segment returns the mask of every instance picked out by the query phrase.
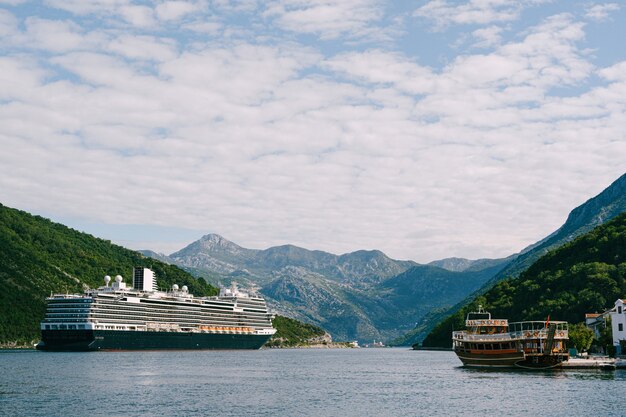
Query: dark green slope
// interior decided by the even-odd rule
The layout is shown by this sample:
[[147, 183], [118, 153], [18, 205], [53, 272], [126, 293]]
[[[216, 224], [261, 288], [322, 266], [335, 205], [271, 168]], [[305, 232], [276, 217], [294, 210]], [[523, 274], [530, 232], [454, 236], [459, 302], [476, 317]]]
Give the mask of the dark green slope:
[[287, 347], [300, 346], [309, 344], [312, 339], [325, 335], [325, 331], [319, 327], [290, 318], [278, 315], [273, 320], [273, 326], [277, 329], [276, 333], [265, 346], [272, 347]]
[[194, 295], [216, 295], [218, 290], [201, 279], [197, 279], [175, 266], [166, 264], [132, 251], [50, 221], [0, 204], [0, 311], [0, 344], [13, 343], [30, 343], [38, 338], [38, 327], [45, 310], [45, 299], [52, 292], [82, 292], [85, 287], [95, 288], [102, 285], [104, 275], [121, 275], [132, 285], [131, 275], [133, 266], [146, 266], [155, 270], [160, 288], [167, 288], [173, 284], [186, 285]]
[[616, 217], [611, 221], [545, 255], [532, 265], [517, 278], [500, 282], [483, 295], [478, 297], [451, 317], [439, 324], [424, 341], [424, 346], [450, 346], [451, 329], [463, 327], [465, 314], [480, 304], [489, 310], [494, 318], [507, 318], [511, 320], [543, 320], [549, 315], [554, 320], [565, 320], [571, 323], [582, 322], [586, 312], [600, 312], [613, 305], [615, 300], [626, 295], [626, 212]]

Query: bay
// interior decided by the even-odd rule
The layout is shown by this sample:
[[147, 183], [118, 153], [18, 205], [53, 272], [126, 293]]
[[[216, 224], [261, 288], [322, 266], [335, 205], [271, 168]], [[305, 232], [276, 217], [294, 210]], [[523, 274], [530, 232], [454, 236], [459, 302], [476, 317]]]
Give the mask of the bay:
[[256, 351], [166, 351], [59, 353], [31, 351], [0, 351], [0, 415], [5, 416], [385, 416], [539, 416], [624, 416], [626, 371], [577, 370], [532, 372], [524, 371], [487, 371], [463, 368], [453, 352], [414, 351], [400, 348], [380, 349], [264, 349]]

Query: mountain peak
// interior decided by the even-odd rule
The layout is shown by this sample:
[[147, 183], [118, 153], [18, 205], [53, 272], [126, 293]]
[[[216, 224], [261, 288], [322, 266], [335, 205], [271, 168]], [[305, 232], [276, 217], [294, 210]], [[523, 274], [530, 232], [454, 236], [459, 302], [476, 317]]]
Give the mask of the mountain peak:
[[246, 250], [234, 243], [217, 234], [208, 234], [193, 242], [186, 247], [177, 252], [170, 255], [170, 256], [175, 258], [193, 255], [216, 253], [240, 254]]
[[430, 262], [428, 265], [436, 266], [450, 271], [454, 271], [458, 272], [463, 271], [469, 268], [475, 261], [463, 258], [455, 257], [447, 258]]
[[218, 234], [212, 233], [203, 236], [197, 241], [205, 243], [212, 245], [222, 246], [231, 244], [229, 245], [235, 244], [230, 241], [226, 239], [222, 236]]

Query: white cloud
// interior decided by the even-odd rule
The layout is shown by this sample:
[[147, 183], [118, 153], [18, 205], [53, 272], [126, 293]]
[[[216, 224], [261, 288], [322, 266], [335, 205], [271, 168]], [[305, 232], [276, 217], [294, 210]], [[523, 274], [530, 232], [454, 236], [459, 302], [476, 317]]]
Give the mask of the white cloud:
[[14, 36], [18, 31], [18, 22], [13, 14], [5, 10], [0, 9], [0, 36], [6, 39], [6, 38], [10, 36]]
[[313, 33], [324, 39], [333, 39], [343, 35], [356, 35], [365, 32], [370, 33], [367, 29], [368, 25], [380, 19], [383, 13], [379, 0], [275, 0], [266, 4], [264, 16], [274, 20], [276, 25], [286, 30], [304, 33]]
[[73, 22], [67, 21], [50, 20], [30, 17], [26, 19], [25, 24], [26, 28], [25, 39], [27, 44], [34, 48], [45, 50], [52, 52], [61, 52], [74, 50], [83, 48], [84, 38], [80, 26]]
[[620, 10], [621, 6], [617, 3], [606, 3], [602, 4], [596, 4], [588, 8], [587, 8], [585, 16], [590, 19], [597, 21], [603, 21], [608, 19], [611, 12], [614, 12]]
[[156, 20], [155, 13], [153, 8], [146, 6], [142, 6], [130, 5], [128, 6], [121, 6], [118, 10], [119, 15], [126, 21], [133, 26], [139, 28], [147, 28], [152, 27], [156, 25]]
[[434, 77], [431, 70], [403, 57], [399, 54], [376, 50], [372, 50], [361, 53], [351, 53], [337, 56], [325, 62], [324, 66], [336, 72], [343, 72], [369, 83], [386, 84], [393, 85], [402, 90], [414, 94], [422, 94], [432, 91], [434, 87]]
[[210, 35], [215, 36], [221, 32], [224, 28], [224, 25], [217, 21], [203, 21], [201, 22], [196, 22], [184, 24], [183, 26], [185, 29], [200, 33], [204, 33]]
[[599, 71], [599, 74], [604, 78], [611, 81], [626, 81], [626, 61], [622, 61], [610, 67], [605, 68]]
[[[137, 28], [151, 28], [157, 25], [157, 16], [154, 8], [150, 6], [141, 4], [134, 4], [133, 0], [96, 0], [92, 1], [72, 0], [46, 0], [45, 3], [51, 7], [69, 12], [78, 16], [84, 16], [93, 15], [115, 25], [122, 23], [119, 19], [120, 18], [127, 24]], [[166, 17], [169, 9], [171, 15], [177, 8], [164, 6], [162, 10]]]
[[133, 0], [92, 0], [88, 1], [78, 0], [44, 0], [44, 4], [54, 8], [64, 10], [77, 15], [98, 14], [108, 14], [112, 11], [116, 10], [121, 7], [130, 5]]
[[[326, 67], [366, 82], [392, 86], [404, 94], [427, 95], [416, 102], [416, 111], [423, 116], [461, 115], [471, 110], [481, 111], [532, 102], [538, 103], [548, 94], [551, 88], [574, 84], [585, 79], [591, 74], [593, 67], [577, 49], [576, 42], [584, 38], [583, 25], [573, 21], [570, 15], [560, 15], [549, 18], [542, 24], [528, 30], [526, 37], [519, 42], [511, 42], [502, 45], [490, 54], [460, 55], [438, 73], [398, 54], [375, 51], [339, 55], [325, 62]], [[512, 118], [500, 113], [498, 118], [491, 114], [477, 119], [497, 123], [510, 123]], [[511, 113], [521, 114], [511, 108]]]
[[501, 35], [503, 28], [496, 26], [489, 26], [489, 27], [478, 29], [472, 32], [472, 36], [476, 39], [476, 41], [473, 46], [480, 48], [490, 48], [499, 45], [501, 42], [502, 37]]
[[0, 57], [0, 61], [2, 69], [0, 72], [0, 100], [4, 101], [21, 100], [33, 100], [29, 96], [39, 87], [47, 72], [39, 67], [34, 59], [7, 57]]
[[165, 61], [174, 58], [177, 54], [176, 44], [170, 39], [160, 39], [150, 36], [123, 35], [123, 34], [111, 40], [107, 48], [108, 50], [132, 59], [142, 59], [160, 61]]
[[452, 24], [489, 24], [499, 22], [510, 22], [518, 19], [523, 9], [535, 5], [546, 2], [541, 0], [527, 0], [523, 1], [511, 0], [473, 0], [460, 4], [457, 2], [451, 3], [446, 0], [432, 0], [414, 11], [414, 16], [425, 18], [433, 21], [438, 28], [443, 28]]
[[224, 11], [228, 13], [250, 13], [256, 11], [259, 7], [259, 0], [212, 0], [212, 7], [219, 10]]
[[173, 20], [177, 20], [189, 14], [200, 10], [203, 6], [199, 3], [195, 3], [184, 1], [167, 1], [157, 5], [155, 9], [157, 15], [160, 20], [164, 20], [168, 21]]

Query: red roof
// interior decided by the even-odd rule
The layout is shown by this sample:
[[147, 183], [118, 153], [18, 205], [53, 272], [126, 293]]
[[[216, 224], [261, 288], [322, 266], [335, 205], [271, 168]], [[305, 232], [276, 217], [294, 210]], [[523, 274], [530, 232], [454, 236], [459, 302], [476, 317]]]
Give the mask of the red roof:
[[585, 318], [595, 318], [601, 315], [602, 314], [596, 313], [587, 313], [586, 315], [585, 313]]

